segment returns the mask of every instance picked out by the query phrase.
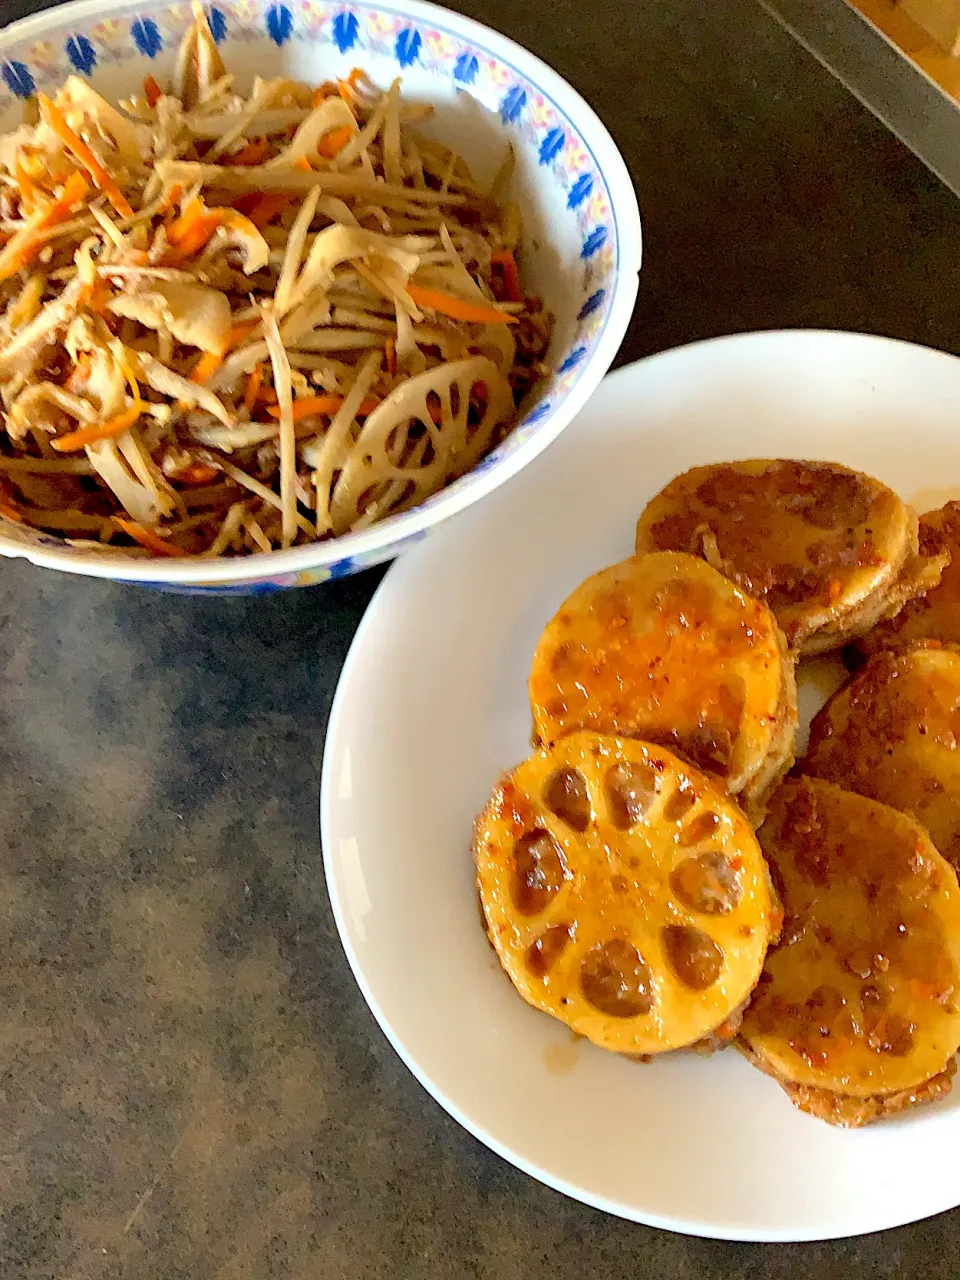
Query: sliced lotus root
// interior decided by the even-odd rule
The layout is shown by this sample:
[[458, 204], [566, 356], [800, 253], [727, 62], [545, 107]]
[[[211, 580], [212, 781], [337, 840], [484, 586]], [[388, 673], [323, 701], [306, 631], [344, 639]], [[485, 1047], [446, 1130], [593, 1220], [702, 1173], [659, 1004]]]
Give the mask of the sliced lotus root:
[[550, 745], [570, 731], [588, 729], [665, 743], [694, 764], [721, 778], [728, 790], [752, 804], [781, 777], [792, 761], [797, 708], [793, 664], [771, 612], [701, 560], [689, 555], [667, 552], [628, 559], [589, 577], [565, 602], [540, 637], [528, 682], [538, 744]]
[[702, 466], [678, 475], [648, 505], [638, 521], [636, 543], [637, 554], [658, 550], [679, 550], [700, 555], [752, 594], [767, 601], [791, 645], [808, 654], [835, 649], [897, 611], [906, 599], [936, 582], [945, 562], [942, 556], [918, 557], [917, 515], [893, 491], [871, 477], [834, 463], [760, 459]]
[[497, 433], [515, 412], [512, 392], [506, 379], [490, 358], [480, 355], [441, 364], [401, 383], [369, 414], [333, 489], [330, 508], [333, 531], [338, 534], [352, 527], [374, 503], [378, 516], [404, 510], [425, 500], [439, 488], [473, 468], [493, 445]]
[[921, 555], [933, 559], [949, 556], [949, 563], [943, 572], [938, 584], [909, 600], [893, 618], [880, 624], [856, 642], [861, 652], [870, 653], [924, 639], [931, 639], [960, 644], [960, 502], [952, 501], [938, 509], [921, 515], [919, 521], [919, 542]]
[[946, 1070], [960, 1042], [960, 894], [955, 873], [917, 823], [903, 813], [819, 780], [791, 777], [774, 794], [767, 819], [758, 834], [782, 900], [785, 924], [779, 945], [769, 951], [760, 982], [742, 1023], [741, 1034], [755, 1058], [782, 1082], [862, 1098], [913, 1090]]
[[474, 845], [480, 896], [489, 936], [513, 985], [528, 1002], [558, 1019], [603, 1048], [631, 1054], [654, 1054], [691, 1045], [721, 1025], [740, 1008], [755, 984], [780, 917], [757, 840], [739, 808], [713, 782], [666, 749], [652, 744], [583, 732], [566, 737], [553, 748], [540, 750], [501, 781], [476, 824]]
[[824, 779], [911, 814], [923, 824], [939, 852], [958, 869], [960, 859], [960, 650], [933, 642], [921, 642], [901, 651], [876, 654], [862, 670], [831, 697], [812, 722], [808, 750], [801, 766], [804, 773]]

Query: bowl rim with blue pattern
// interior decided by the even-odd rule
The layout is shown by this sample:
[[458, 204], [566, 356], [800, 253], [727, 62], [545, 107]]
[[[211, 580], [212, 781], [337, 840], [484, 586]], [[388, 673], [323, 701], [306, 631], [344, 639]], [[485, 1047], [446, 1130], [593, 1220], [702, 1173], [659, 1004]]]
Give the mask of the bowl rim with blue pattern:
[[[541, 60], [490, 27], [422, 0], [382, 3], [372, 0], [252, 0], [216, 0], [208, 12], [216, 39], [327, 43], [334, 53], [363, 59], [363, 51], [395, 59], [400, 73], [413, 64], [449, 81], [453, 89], [489, 99], [491, 92], [507, 137], [513, 129], [534, 149], [539, 167], [560, 189], [566, 215], [576, 221], [583, 275], [583, 298], [570, 345], [560, 352], [533, 408], [481, 464], [418, 506], [355, 533], [294, 548], [233, 558], [142, 559], [70, 546], [61, 539], [0, 520], [0, 555], [23, 557], [37, 565], [95, 577], [176, 590], [237, 591], [249, 587], [276, 589], [339, 577], [388, 559], [425, 537], [429, 530], [506, 482], [546, 448], [579, 412], [612, 364], [634, 309], [642, 249], [639, 207], [628, 170], [607, 129], [580, 95]], [[192, 19], [189, 3], [162, 4], [144, 0], [76, 0], [21, 20], [0, 31], [0, 114], [36, 89], [56, 88], [70, 74], [96, 75], [99, 66], [130, 64], [130, 88], [138, 85], [153, 59], [173, 48]]]

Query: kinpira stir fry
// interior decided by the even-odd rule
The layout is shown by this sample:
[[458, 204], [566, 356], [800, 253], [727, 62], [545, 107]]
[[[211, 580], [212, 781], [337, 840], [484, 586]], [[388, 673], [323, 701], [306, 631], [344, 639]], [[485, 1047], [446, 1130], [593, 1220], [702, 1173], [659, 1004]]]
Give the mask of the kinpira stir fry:
[[[551, 325], [538, 300], [523, 296], [515, 256], [520, 234], [519, 211], [478, 186], [460, 157], [418, 131], [430, 108], [403, 102], [399, 80], [381, 92], [362, 71], [316, 87], [286, 79], [258, 79], [243, 97], [226, 71], [201, 11], [180, 48], [172, 86], [147, 78], [140, 94], [114, 106], [75, 76], [52, 97], [37, 93], [20, 128], [0, 139], [0, 375], [4, 432], [0, 439], [0, 516], [126, 555], [215, 555], [279, 549], [355, 530], [420, 502], [477, 463], [514, 423], [517, 403], [541, 374]], [[506, 186], [508, 162], [493, 186]]]

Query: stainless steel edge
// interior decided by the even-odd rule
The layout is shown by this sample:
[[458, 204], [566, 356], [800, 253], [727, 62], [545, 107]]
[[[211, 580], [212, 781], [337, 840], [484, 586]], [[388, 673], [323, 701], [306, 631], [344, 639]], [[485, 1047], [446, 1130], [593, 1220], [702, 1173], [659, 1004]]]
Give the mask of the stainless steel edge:
[[898, 137], [956, 194], [960, 196], [960, 108], [937, 84], [899, 52], [891, 42], [843, 0], [758, 0], [759, 5], [780, 23]]

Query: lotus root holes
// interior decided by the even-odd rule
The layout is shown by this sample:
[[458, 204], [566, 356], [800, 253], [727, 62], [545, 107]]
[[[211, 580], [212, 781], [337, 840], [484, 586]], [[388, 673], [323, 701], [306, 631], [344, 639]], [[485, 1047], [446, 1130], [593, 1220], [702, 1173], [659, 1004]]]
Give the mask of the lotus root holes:
[[716, 982], [723, 968], [723, 954], [719, 946], [704, 932], [692, 926], [667, 926], [660, 933], [667, 961], [681, 982], [692, 990], [704, 991]]
[[687, 816], [692, 808], [697, 804], [698, 796], [686, 779], [682, 779], [679, 785], [667, 801], [664, 807], [664, 816], [668, 821], [680, 824]]
[[686, 906], [699, 913], [708, 915], [727, 914], [739, 904], [742, 894], [742, 888], [738, 874], [727, 858], [719, 852], [709, 852], [696, 857], [686, 858], [671, 872], [670, 881], [671, 889]]
[[684, 846], [691, 846], [699, 844], [714, 834], [721, 825], [721, 820], [718, 814], [712, 811], [708, 811], [699, 815], [682, 829], [679, 838], [679, 843]]
[[600, 1012], [616, 1018], [632, 1018], [647, 1014], [653, 1006], [652, 980], [649, 968], [632, 945], [620, 939], [612, 939], [590, 948], [580, 964], [580, 984], [584, 998]]
[[514, 850], [513, 900], [518, 911], [523, 916], [536, 916], [545, 911], [551, 900], [559, 891], [565, 879], [565, 867], [562, 852], [550, 833], [542, 828], [536, 828], [518, 838]]
[[611, 767], [606, 773], [605, 786], [610, 817], [614, 826], [621, 830], [628, 830], [643, 818], [658, 794], [662, 782], [649, 764], [622, 762]]
[[576, 831], [582, 833], [586, 830], [592, 816], [590, 799], [585, 780], [582, 774], [574, 768], [564, 768], [556, 771], [549, 779], [544, 790], [543, 799], [548, 808], [567, 825]]
[[571, 939], [570, 927], [566, 925], [556, 925], [551, 927], [531, 944], [526, 953], [526, 965], [532, 975], [542, 979], [548, 975]]

